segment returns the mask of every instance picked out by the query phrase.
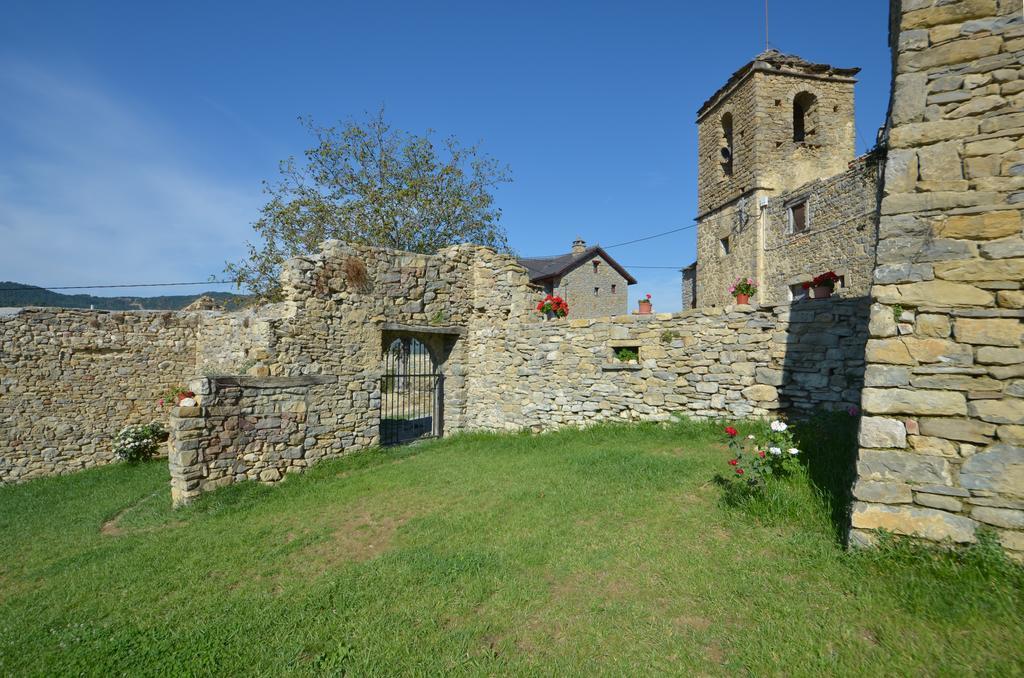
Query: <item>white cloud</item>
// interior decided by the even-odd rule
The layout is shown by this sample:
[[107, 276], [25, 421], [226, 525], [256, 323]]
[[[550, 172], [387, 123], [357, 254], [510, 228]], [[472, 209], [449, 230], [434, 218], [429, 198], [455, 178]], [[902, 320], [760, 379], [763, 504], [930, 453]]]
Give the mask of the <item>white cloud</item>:
[[259, 185], [237, 186], [204, 168], [202, 160], [188, 153], [189, 143], [154, 116], [79, 79], [64, 78], [18, 62], [0, 61], [0, 170], [0, 279], [49, 285], [68, 284], [201, 280], [221, 270], [224, 260], [240, 257], [261, 199]]

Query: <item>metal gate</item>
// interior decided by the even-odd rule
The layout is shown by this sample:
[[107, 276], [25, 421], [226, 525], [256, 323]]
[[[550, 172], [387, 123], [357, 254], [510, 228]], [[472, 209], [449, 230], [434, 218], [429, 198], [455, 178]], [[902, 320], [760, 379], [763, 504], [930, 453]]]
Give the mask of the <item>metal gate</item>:
[[380, 439], [382, 445], [394, 445], [421, 439], [440, 436], [443, 377], [439, 372], [429, 351], [423, 343], [412, 337], [399, 337], [388, 344], [384, 353], [384, 369], [380, 387]]

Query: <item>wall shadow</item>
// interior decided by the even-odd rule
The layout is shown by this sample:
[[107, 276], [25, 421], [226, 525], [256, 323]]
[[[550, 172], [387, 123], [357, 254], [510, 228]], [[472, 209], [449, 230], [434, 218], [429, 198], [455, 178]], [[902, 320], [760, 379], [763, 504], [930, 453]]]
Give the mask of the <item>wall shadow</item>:
[[781, 411], [794, 423], [794, 434], [812, 482], [829, 506], [832, 522], [837, 538], [845, 544], [849, 526], [853, 484], [856, 478], [857, 442], [862, 391], [864, 386], [865, 357], [871, 301], [868, 296], [832, 300], [810, 300], [794, 303], [789, 307], [781, 383], [778, 387]]

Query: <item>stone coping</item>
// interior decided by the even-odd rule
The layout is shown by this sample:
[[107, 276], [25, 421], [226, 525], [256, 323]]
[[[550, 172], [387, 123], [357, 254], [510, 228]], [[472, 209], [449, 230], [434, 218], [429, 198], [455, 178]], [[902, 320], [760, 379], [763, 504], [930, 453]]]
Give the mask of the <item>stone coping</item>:
[[214, 376], [200, 378], [207, 380], [215, 387], [229, 386], [236, 386], [246, 388], [283, 388], [309, 386], [333, 383], [337, 382], [339, 378], [333, 375], [310, 375], [261, 377], [239, 375], [235, 376]]
[[457, 326], [426, 326], [410, 325], [398, 323], [384, 323], [380, 326], [383, 331], [404, 332], [424, 334], [434, 334], [464, 336], [466, 333], [466, 328]]
[[637, 371], [641, 370], [645, 367], [641, 364], [621, 363], [608, 363], [601, 366], [601, 371]]

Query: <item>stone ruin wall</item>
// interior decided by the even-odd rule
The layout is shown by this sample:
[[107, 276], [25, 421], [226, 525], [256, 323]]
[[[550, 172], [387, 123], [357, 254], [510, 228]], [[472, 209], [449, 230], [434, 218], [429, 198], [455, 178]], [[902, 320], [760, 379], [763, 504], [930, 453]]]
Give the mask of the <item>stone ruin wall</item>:
[[857, 482], [851, 536], [853, 543], [872, 543], [876, 529], [962, 543], [975, 541], [979, 527], [995, 529], [1006, 548], [1024, 557], [1024, 347], [1022, 343], [1024, 256], [1021, 215], [1024, 208], [1024, 19], [1021, 0], [963, 0], [956, 2], [906, 0], [892, 3], [894, 87], [888, 133], [889, 144], [868, 345]]

